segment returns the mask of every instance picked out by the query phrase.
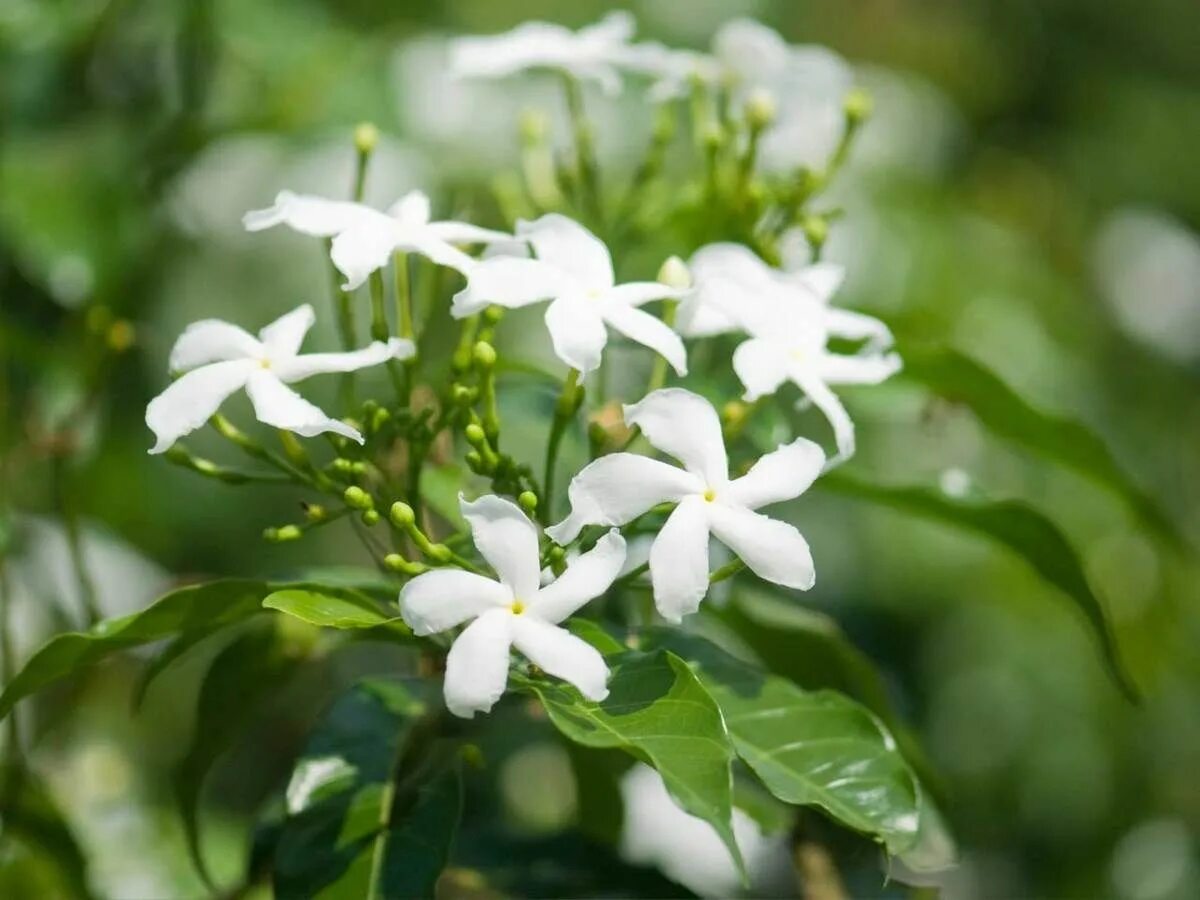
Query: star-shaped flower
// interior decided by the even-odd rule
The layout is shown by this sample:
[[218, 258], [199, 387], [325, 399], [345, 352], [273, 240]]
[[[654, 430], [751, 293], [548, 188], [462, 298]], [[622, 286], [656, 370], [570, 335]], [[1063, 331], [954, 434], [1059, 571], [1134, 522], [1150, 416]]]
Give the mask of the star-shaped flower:
[[624, 564], [625, 540], [614, 529], [600, 539], [592, 549], [576, 558], [560, 577], [541, 587], [537, 528], [513, 502], [489, 494], [471, 503], [460, 498], [461, 510], [470, 527], [476, 547], [498, 575], [498, 580], [456, 569], [440, 569], [421, 574], [406, 584], [400, 594], [401, 615], [418, 636], [440, 632], [471, 621], [455, 640], [447, 657], [444, 687], [446, 706], [453, 714], [470, 719], [476, 711], [489, 711], [506, 689], [511, 646], [544, 672], [573, 684], [585, 697], [599, 702], [607, 696], [608, 669], [599, 651], [557, 624], [609, 588]]
[[537, 21], [526, 22], [508, 32], [496, 35], [462, 37], [451, 42], [451, 72], [458, 77], [500, 78], [527, 70], [545, 68], [566, 72], [579, 79], [596, 81], [605, 93], [612, 95], [621, 90], [620, 68], [627, 67], [635, 25], [632, 15], [625, 11], [614, 11], [594, 24], [575, 31], [560, 25]]
[[610, 253], [602, 241], [581, 225], [561, 214], [548, 214], [532, 222], [518, 221], [515, 235], [532, 246], [537, 259], [501, 255], [477, 262], [469, 273], [467, 287], [453, 298], [452, 314], [459, 318], [470, 315], [490, 304], [516, 308], [551, 299], [544, 318], [557, 356], [566, 364], [586, 374], [599, 366], [607, 335], [606, 325], [662, 355], [680, 375], [686, 374], [686, 352], [679, 336], [660, 320], [637, 308], [648, 301], [683, 297], [689, 290], [670, 287], [659, 282], [632, 282], [616, 286]]
[[242, 220], [248, 231], [259, 231], [282, 223], [306, 235], [332, 238], [331, 260], [346, 278], [344, 289], [352, 290], [360, 286], [371, 273], [386, 266], [396, 251], [419, 253], [438, 264], [466, 273], [475, 261], [453, 245], [512, 241], [512, 235], [457, 221], [431, 221], [430, 199], [420, 190], [408, 193], [384, 212], [360, 203], [332, 200], [284, 191], [278, 194], [272, 207], [247, 213]]
[[748, 567], [765, 580], [806, 591], [816, 579], [808, 544], [795, 527], [754, 511], [760, 507], [800, 496], [823, 469], [824, 453], [818, 445], [801, 437], [760, 458], [744, 476], [731, 480], [718, 415], [709, 401], [687, 390], [672, 388], [655, 391], [636, 404], [624, 407], [626, 423], [639, 428], [650, 444], [681, 462], [683, 468], [635, 454], [620, 452], [596, 459], [574, 477], [568, 491], [572, 511], [567, 519], [545, 531], [559, 544], [569, 544], [585, 525], [624, 525], [662, 502], [678, 503], [651, 546], [649, 562], [656, 607], [663, 617], [675, 623], [697, 610], [709, 586], [708, 548], [710, 533], [737, 554]]
[[286, 385], [321, 373], [346, 372], [413, 355], [413, 342], [401, 339], [373, 343], [362, 351], [299, 355], [299, 349], [315, 318], [312, 307], [306, 303], [260, 330], [257, 338], [235, 325], [219, 320], [204, 320], [191, 324], [175, 343], [170, 356], [170, 371], [185, 373], [148, 404], [145, 421], [158, 439], [150, 453], [164, 453], [175, 441], [202, 426], [231, 394], [245, 387], [260, 422], [306, 436], [332, 431], [361, 443], [364, 439], [355, 428], [329, 417]]

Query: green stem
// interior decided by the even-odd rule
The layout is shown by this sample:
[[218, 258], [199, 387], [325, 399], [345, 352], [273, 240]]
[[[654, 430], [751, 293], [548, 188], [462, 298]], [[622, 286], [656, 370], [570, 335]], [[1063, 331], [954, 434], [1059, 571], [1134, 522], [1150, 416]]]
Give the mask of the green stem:
[[[660, 355], [656, 355], [649, 380], [647, 386], [646, 395], [665, 386], [668, 370], [668, 362], [666, 358]], [[662, 320], [667, 326], [673, 328], [675, 323], [678, 304], [678, 301], [667, 299], [664, 304]]]
[[[369, 287], [371, 303], [371, 336], [374, 341], [385, 342], [389, 339], [390, 332], [386, 314], [385, 289], [381, 270], [377, 270], [369, 277]], [[396, 360], [390, 358], [387, 363], [387, 370], [401, 405], [408, 406], [408, 400], [403, 377]]]
[[71, 497], [68, 483], [67, 459], [62, 456], [54, 456], [52, 463], [52, 480], [55, 503], [64, 526], [72, 570], [79, 592], [81, 601], [89, 627], [97, 623], [102, 618], [96, 599], [94, 583], [88, 570], [83, 545], [82, 532], [77, 511]]
[[709, 581], [710, 585], [716, 584], [729, 578], [735, 575], [744, 569], [746, 565], [741, 559], [736, 559], [714, 571], [710, 574]]
[[[397, 313], [397, 326], [400, 337], [415, 342], [411, 280], [408, 254], [398, 251], [394, 256], [393, 262], [395, 285], [395, 301]], [[403, 399], [405, 405], [410, 405], [416, 365], [418, 357], [414, 355], [403, 362], [403, 384], [404, 388]]]
[[563, 80], [565, 96], [572, 128], [575, 150], [577, 174], [581, 197], [581, 207], [585, 206], [598, 222], [601, 215], [599, 198], [598, 169], [595, 154], [593, 130], [585, 112], [580, 82], [573, 75], [565, 74]]
[[554, 486], [555, 467], [563, 435], [568, 424], [579, 407], [581, 396], [579, 384], [580, 371], [571, 368], [567, 375], [557, 402], [547, 446], [543, 480], [543, 494], [538, 508], [544, 521], [549, 521], [553, 514]]

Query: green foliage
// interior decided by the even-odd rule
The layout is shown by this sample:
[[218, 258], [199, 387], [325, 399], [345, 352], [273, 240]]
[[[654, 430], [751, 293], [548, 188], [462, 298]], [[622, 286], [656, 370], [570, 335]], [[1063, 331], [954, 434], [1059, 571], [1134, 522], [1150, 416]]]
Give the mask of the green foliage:
[[0, 839], [15, 838], [44, 855], [52, 864], [61, 886], [68, 896], [77, 900], [89, 900], [93, 895], [88, 883], [88, 862], [71, 829], [39, 778], [21, 763], [9, 763], [0, 768]]
[[398, 615], [389, 615], [370, 597], [348, 590], [330, 590], [289, 589], [273, 592], [263, 600], [262, 607], [282, 612], [315, 626], [345, 629], [383, 628], [389, 634], [400, 638], [411, 637], [411, 631]]

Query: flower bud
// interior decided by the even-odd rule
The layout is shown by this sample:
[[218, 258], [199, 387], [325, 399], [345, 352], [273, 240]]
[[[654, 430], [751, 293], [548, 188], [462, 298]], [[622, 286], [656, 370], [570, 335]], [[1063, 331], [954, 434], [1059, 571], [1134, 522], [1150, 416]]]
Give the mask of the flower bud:
[[367, 155], [373, 152], [379, 141], [379, 129], [371, 122], [362, 122], [354, 129], [354, 142], [357, 152], [362, 155]]
[[428, 567], [421, 563], [407, 560], [399, 554], [395, 553], [390, 553], [385, 556], [383, 560], [385, 566], [390, 570], [403, 573], [411, 576], [420, 574], [428, 570]]
[[505, 313], [505, 307], [493, 304], [486, 307], [483, 312], [483, 319], [486, 324], [491, 325], [496, 325], [503, 317]]
[[291, 541], [299, 539], [303, 533], [299, 527], [293, 524], [289, 524], [278, 528], [269, 527], [263, 531], [263, 538], [270, 542], [279, 543]]
[[481, 454], [475, 451], [469, 451], [464, 458], [471, 470], [477, 473], [483, 473], [483, 462]]
[[458, 405], [467, 406], [473, 402], [476, 393], [469, 387], [459, 384], [452, 388], [451, 395], [453, 402]]
[[721, 127], [715, 123], [711, 123], [705, 127], [702, 136], [703, 144], [710, 152], [714, 152], [720, 149], [725, 141], [725, 136]]
[[497, 355], [493, 346], [489, 343], [485, 341], [480, 341], [475, 344], [472, 355], [475, 363], [481, 368], [486, 370], [491, 368], [496, 364]]
[[532, 515], [536, 509], [538, 504], [538, 498], [536, 494], [531, 491], [524, 491], [517, 498], [519, 506], [528, 514]]
[[657, 280], [661, 283], [670, 287], [680, 289], [686, 289], [692, 287], [692, 280], [689, 269], [679, 256], [672, 255], [664, 261], [657, 274]]
[[380, 515], [378, 511], [374, 509], [369, 509], [362, 512], [361, 519], [363, 524], [369, 527], [373, 526], [379, 523], [380, 519]]
[[770, 126], [776, 118], [777, 106], [773, 94], [761, 88], [752, 91], [746, 100], [745, 113], [747, 124], [753, 131], [760, 131]]
[[415, 521], [415, 513], [410, 505], [401, 501], [394, 502], [389, 511], [389, 519], [397, 528], [404, 529], [408, 528], [414, 525]]
[[130, 348], [136, 340], [136, 334], [134, 326], [127, 319], [119, 319], [110, 326], [106, 335], [107, 346], [114, 352], [121, 353]]
[[361, 488], [357, 486], [351, 486], [346, 488], [343, 494], [343, 498], [347, 505], [355, 509], [361, 510], [365, 511], [374, 507], [374, 502], [371, 496]]
[[873, 99], [867, 91], [861, 88], [854, 88], [846, 96], [844, 102], [844, 113], [849, 123], [857, 125], [869, 118], [873, 110]]
[[304, 514], [307, 520], [314, 523], [325, 520], [327, 516], [327, 511], [325, 507], [319, 504], [302, 503]]
[[436, 544], [430, 544], [427, 550], [427, 555], [432, 559], [438, 562], [443, 563], [449, 562], [453, 556], [453, 551], [444, 544], [438, 543]]
[[547, 117], [543, 111], [535, 109], [527, 109], [521, 112], [519, 119], [519, 132], [522, 142], [530, 144], [538, 144], [545, 141], [549, 127]]
[[476, 423], [472, 423], [467, 425], [464, 431], [465, 438], [470, 445], [477, 447], [483, 444], [486, 440], [486, 436], [482, 427]]
[[827, 221], [824, 217], [815, 215], [805, 217], [802, 226], [805, 235], [810, 244], [818, 247], [823, 246], [828, 237], [829, 226]]

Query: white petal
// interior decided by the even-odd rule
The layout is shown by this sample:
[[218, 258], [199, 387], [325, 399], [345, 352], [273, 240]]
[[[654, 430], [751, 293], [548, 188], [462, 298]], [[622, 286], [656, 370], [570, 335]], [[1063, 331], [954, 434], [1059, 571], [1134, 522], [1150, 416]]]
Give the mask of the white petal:
[[326, 432], [334, 432], [363, 444], [363, 438], [358, 431], [342, 422], [333, 419], [289, 388], [269, 370], [259, 368], [252, 371], [246, 384], [247, 392], [254, 407], [257, 418], [265, 424], [306, 436], [313, 436]]
[[631, 453], [618, 452], [597, 459], [585, 466], [572, 480], [567, 491], [572, 513], [557, 525], [546, 528], [546, 533], [561, 546], [570, 543], [584, 526], [590, 524], [612, 526], [623, 525], [662, 502], [677, 501], [688, 495], [702, 493], [704, 484], [695, 476], [670, 464]]
[[545, 321], [556, 355], [569, 366], [585, 374], [599, 367], [603, 351], [607, 341], [607, 332], [596, 303], [568, 295], [555, 300], [546, 308]]
[[601, 312], [606, 323], [628, 338], [653, 350], [667, 360], [679, 376], [687, 375], [687, 359], [686, 350], [679, 335], [659, 319], [637, 308], [614, 304], [604, 304]]
[[834, 431], [837, 453], [829, 459], [826, 465], [827, 470], [852, 457], [855, 451], [855, 427], [847, 411], [839, 399], [820, 378], [806, 368], [793, 367], [792, 378], [808, 398], [824, 415]]
[[473, 502], [464, 500], [460, 494], [460, 510], [471, 527], [474, 543], [480, 553], [515, 596], [525, 602], [531, 601], [538, 590], [540, 569], [538, 532], [536, 527], [515, 503], [494, 495], [486, 495]]
[[825, 460], [825, 453], [818, 444], [804, 438], [798, 438], [759, 458], [745, 475], [731, 482], [722, 495], [722, 499], [736, 505], [754, 509], [769, 504], [792, 499], [804, 493], [821, 473]]
[[495, 608], [507, 608], [512, 601], [512, 592], [499, 582], [481, 575], [450, 568], [445, 568], [422, 573], [406, 583], [400, 592], [399, 600], [402, 617], [416, 635], [422, 636], [445, 631]]
[[843, 284], [845, 279], [845, 269], [842, 265], [828, 262], [809, 265], [790, 273], [789, 280], [801, 286], [811, 293], [814, 298], [823, 303], [827, 303]]
[[690, 293], [692, 288], [673, 288], [659, 282], [631, 282], [617, 285], [605, 292], [605, 300], [615, 302], [625, 306], [640, 306], [648, 302], [661, 299], [678, 299]]
[[568, 29], [559, 25], [540, 22], [526, 22], [508, 32], [496, 35], [458, 38], [450, 43], [450, 70], [457, 77], [500, 77], [536, 66], [560, 64], [568, 60], [575, 45], [575, 35]]
[[557, 297], [575, 288], [573, 280], [565, 273], [553, 266], [537, 260], [505, 256], [497, 256], [477, 262], [467, 274], [467, 286], [453, 297], [452, 314], [459, 319], [478, 312], [491, 303], [510, 308], [516, 308]]
[[599, 702], [607, 697], [608, 668], [599, 652], [591, 645], [562, 628], [530, 615], [512, 616], [511, 626], [513, 644], [528, 660], [548, 674], [562, 679], [573, 685], [588, 699]]
[[550, 622], [559, 622], [571, 615], [586, 603], [605, 592], [621, 572], [625, 560], [626, 546], [624, 538], [614, 529], [602, 537], [591, 550], [571, 560], [565, 572], [551, 583], [541, 589], [530, 605], [530, 610], [540, 618]]
[[650, 551], [650, 571], [656, 607], [661, 615], [670, 622], [678, 624], [683, 616], [695, 613], [709, 588], [709, 531], [707, 507], [711, 505], [702, 498], [693, 496], [684, 499], [671, 514], [655, 539]]
[[857, 312], [830, 307], [825, 313], [825, 327], [830, 335], [851, 340], [866, 340], [868, 349], [878, 351], [891, 347], [894, 342], [894, 337], [886, 324], [876, 318]]
[[902, 362], [897, 354], [891, 353], [884, 355], [871, 354], [853, 355], [824, 354], [817, 366], [821, 379], [828, 384], [878, 384], [897, 372], [902, 368]]
[[486, 612], [469, 625], [456, 639], [447, 656], [444, 680], [444, 695], [447, 708], [452, 714], [464, 718], [472, 718], [475, 712], [489, 712], [503, 694], [507, 683], [512, 635], [511, 625], [515, 617], [505, 609]]
[[336, 201], [313, 196], [295, 194], [284, 190], [277, 195], [274, 206], [262, 210], [247, 212], [242, 220], [246, 230], [257, 231], [280, 224], [285, 224], [297, 231], [314, 236], [331, 237], [351, 228], [370, 224], [384, 218], [383, 214], [362, 204], [345, 201]]
[[626, 424], [639, 427], [646, 438], [653, 446], [677, 459], [690, 471], [703, 477], [707, 485], [713, 487], [724, 484], [728, 477], [728, 463], [718, 415], [711, 403], [699, 395], [680, 388], [669, 388], [653, 392], [635, 404], [623, 407]]
[[387, 343], [375, 342], [365, 348], [355, 351], [331, 353], [304, 354], [272, 363], [271, 370], [284, 383], [293, 383], [317, 374], [337, 372], [348, 372], [383, 363], [390, 359], [408, 359], [415, 354], [415, 346], [410, 339], [390, 338]]
[[346, 279], [342, 287], [346, 290], [354, 290], [363, 284], [372, 273], [388, 264], [397, 245], [399, 225], [384, 216], [382, 222], [373, 222], [346, 230], [335, 237], [331, 246], [331, 260]]
[[[480, 243], [491, 244], [508, 242], [515, 243], [512, 234], [480, 227], [469, 223], [449, 220], [429, 224], [426, 229], [429, 234], [438, 239], [453, 244], [471, 244]], [[522, 243], [520, 247], [528, 247]]]
[[268, 357], [286, 358], [297, 354], [305, 336], [315, 322], [315, 313], [311, 305], [305, 304], [286, 314], [260, 330], [259, 337], [264, 346]]
[[414, 190], [407, 193], [388, 208], [387, 214], [406, 226], [424, 226], [429, 223], [431, 216], [431, 204], [428, 195], [419, 190]]
[[256, 359], [262, 355], [262, 345], [256, 338], [237, 326], [220, 320], [210, 319], [196, 322], [189, 325], [177, 340], [170, 353], [169, 368], [171, 372], [182, 372], [214, 362], [244, 359]]
[[807, 590], [814, 585], [815, 573], [809, 546], [798, 530], [792, 525], [744, 508], [717, 502], [709, 508], [709, 522], [713, 534], [743, 560], [750, 569], [761, 578], [786, 587]]
[[420, 229], [404, 230], [397, 240], [396, 249], [405, 250], [423, 255], [435, 263], [456, 270], [466, 276], [476, 264], [476, 260], [433, 233], [430, 227]]
[[636, 22], [632, 14], [625, 10], [616, 10], [608, 13], [596, 23], [579, 29], [576, 36], [581, 41], [598, 44], [621, 44], [632, 40], [636, 27]]
[[539, 259], [549, 263], [573, 276], [585, 289], [604, 290], [612, 287], [614, 282], [611, 258], [608, 249], [601, 240], [577, 222], [561, 214], [551, 213], [533, 221], [517, 221], [516, 235], [529, 241]]
[[258, 364], [248, 360], [233, 360], [213, 363], [194, 369], [176, 380], [149, 403], [145, 416], [146, 423], [156, 436], [156, 442], [150, 453], [155, 454], [164, 452], [178, 439], [200, 427], [212, 416], [227, 397], [245, 385]]
[[761, 338], [753, 338], [742, 343], [735, 350], [732, 361], [733, 367], [745, 389], [743, 398], [751, 403], [763, 396], [775, 393], [788, 377], [790, 368], [787, 352], [778, 342]]

